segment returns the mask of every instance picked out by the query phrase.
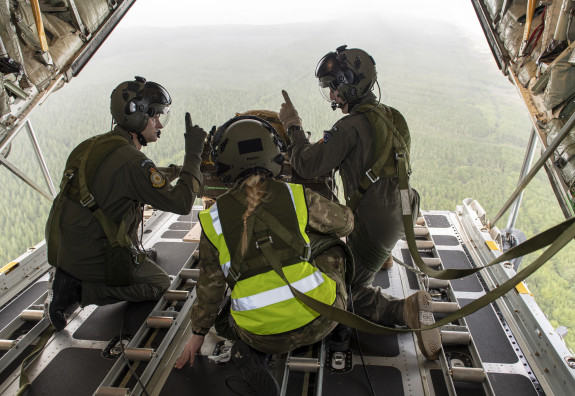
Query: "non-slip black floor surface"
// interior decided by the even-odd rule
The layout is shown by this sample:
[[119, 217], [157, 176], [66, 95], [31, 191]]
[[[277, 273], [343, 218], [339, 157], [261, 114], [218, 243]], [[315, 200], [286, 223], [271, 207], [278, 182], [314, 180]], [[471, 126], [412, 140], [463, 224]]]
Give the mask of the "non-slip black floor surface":
[[[468, 269], [472, 268], [468, 258], [464, 252], [459, 250], [443, 250], [437, 247], [437, 251], [442, 263], [443, 267], [447, 269]], [[471, 275], [463, 278], [451, 280], [451, 285], [454, 291], [477, 292], [482, 292], [483, 288], [476, 275]]]
[[[466, 317], [466, 320], [474, 340], [482, 361], [492, 363], [506, 363], [511, 364], [515, 363], [519, 360], [508, 337], [492, 307], [489, 305]], [[474, 300], [458, 299], [460, 306], [463, 307]]]
[[223, 366], [217, 366], [209, 362], [208, 356], [196, 356], [193, 367], [186, 366], [179, 370], [173, 369], [166, 381], [160, 393], [160, 396], [168, 396], [187, 395], [191, 396], [198, 395], [205, 396], [210, 395], [219, 396], [236, 395], [231, 390], [226, 387], [224, 379], [228, 376], [236, 376], [240, 375], [239, 371], [231, 364]]
[[426, 222], [428, 228], [447, 228], [451, 227], [451, 225], [447, 216], [443, 215], [425, 215], [424, 218]]
[[[76, 339], [103, 341], [109, 341], [116, 336], [119, 336], [120, 332], [124, 335], [134, 335], [146, 319], [155, 306], [156, 302], [146, 302], [136, 303], [120, 302], [120, 303], [103, 306], [98, 307], [82, 324], [75, 332], [72, 336]], [[122, 317], [123, 319], [123, 329], [121, 329], [122, 325]]]
[[158, 242], [153, 246], [157, 251], [158, 255], [156, 263], [169, 275], [177, 275], [181, 269], [198, 245], [198, 243], [192, 242]]
[[101, 351], [96, 349], [76, 348], [67, 348], [58, 353], [56, 356], [32, 383], [30, 387], [25, 391], [24, 396], [91, 396], [98, 387], [115, 362], [115, 360], [109, 360], [101, 357]]
[[[361, 365], [355, 365], [351, 371], [347, 373], [335, 373], [327, 370], [324, 374], [323, 391], [323, 395], [372, 395], [364, 369]], [[401, 373], [397, 368], [386, 366], [366, 366], [370, 378], [377, 395], [404, 395], [404, 391]]]

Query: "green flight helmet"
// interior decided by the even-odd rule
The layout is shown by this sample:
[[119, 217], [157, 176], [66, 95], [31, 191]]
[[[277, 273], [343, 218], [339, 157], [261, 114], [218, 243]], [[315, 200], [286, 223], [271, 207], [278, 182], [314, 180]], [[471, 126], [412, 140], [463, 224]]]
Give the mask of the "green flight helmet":
[[338, 106], [330, 97], [330, 90], [338, 90], [339, 96], [346, 103], [350, 105], [350, 108], [361, 101], [372, 89], [377, 79], [377, 74], [374, 59], [367, 53], [360, 49], [347, 49], [346, 44], [337, 48], [335, 52], [331, 52], [327, 54], [319, 61], [314, 75], [319, 79], [320, 90], [324, 98], [332, 103], [332, 109], [335, 110]]
[[160, 114], [159, 120], [163, 127], [166, 125], [169, 119], [169, 107], [172, 102], [170, 95], [165, 88], [155, 82], [149, 81], [142, 77], [136, 76], [134, 81], [127, 81], [120, 84], [114, 89], [111, 95], [110, 110], [113, 118], [116, 123], [128, 131], [133, 132], [139, 135], [145, 128], [150, 117]]
[[243, 115], [231, 119], [220, 127], [216, 132], [212, 144], [212, 159], [216, 166], [216, 173], [224, 183], [230, 183], [257, 172], [266, 173], [274, 177], [278, 176], [281, 170], [283, 161], [282, 144], [277, 132], [270, 123], [260, 118], [249, 115]]

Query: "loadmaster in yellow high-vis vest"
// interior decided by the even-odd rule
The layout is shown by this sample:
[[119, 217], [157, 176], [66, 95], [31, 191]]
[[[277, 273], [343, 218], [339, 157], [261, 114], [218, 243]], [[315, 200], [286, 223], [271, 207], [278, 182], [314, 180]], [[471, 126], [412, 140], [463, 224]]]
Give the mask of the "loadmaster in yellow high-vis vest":
[[[301, 294], [341, 311], [347, 308], [346, 284], [351, 284], [353, 276], [353, 260], [350, 249], [341, 239], [351, 233], [354, 222], [351, 209], [332, 201], [303, 186], [273, 179], [279, 175], [284, 159], [280, 137], [269, 122], [250, 115], [243, 115], [230, 120], [218, 129], [212, 139], [212, 158], [219, 176], [224, 183], [234, 183], [233, 187], [217, 199], [215, 204], [198, 215], [203, 230], [200, 242], [200, 274], [196, 288], [197, 296], [191, 311], [192, 336], [176, 361], [175, 368], [181, 369], [188, 363], [192, 365], [204, 342], [204, 338], [214, 325], [219, 335], [235, 340], [230, 358], [242, 373], [241, 380], [264, 396], [277, 394], [277, 383], [267, 368], [266, 355], [285, 352], [317, 342], [328, 335], [338, 325], [336, 321], [318, 313], [301, 300]], [[382, 319], [382, 325], [405, 324], [408, 316], [421, 317], [420, 294], [398, 302], [400, 321], [392, 324]], [[373, 318], [390, 317], [384, 312], [371, 312], [366, 315]], [[228, 286], [232, 291], [227, 305], [222, 308]], [[420, 326], [418, 320], [411, 320], [411, 326]], [[370, 288], [365, 293], [377, 294], [377, 290]]]

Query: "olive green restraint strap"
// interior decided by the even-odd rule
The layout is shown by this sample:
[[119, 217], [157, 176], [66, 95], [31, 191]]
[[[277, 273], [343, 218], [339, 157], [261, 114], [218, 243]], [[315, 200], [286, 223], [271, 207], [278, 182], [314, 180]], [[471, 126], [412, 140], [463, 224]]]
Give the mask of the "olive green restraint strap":
[[[258, 247], [272, 268], [289, 287], [293, 294], [305, 304], [317, 312], [331, 319], [362, 331], [377, 334], [388, 334], [433, 329], [450, 323], [472, 313], [489, 304], [509, 291], [539, 268], [548, 260], [575, 237], [575, 217], [560, 224], [535, 236], [529, 240], [511, 249], [497, 260], [499, 263], [503, 256], [507, 255], [507, 259], [518, 257], [534, 250], [535, 245], [538, 249], [552, 244], [536, 260], [513, 277], [495, 289], [457, 311], [443, 318], [432, 325], [417, 329], [402, 329], [392, 328], [376, 324], [364, 318], [347, 311], [336, 308], [318, 301], [295, 289], [286, 278], [281, 265], [272, 246], [273, 241], [266, 234], [267, 230], [254, 230], [258, 236], [257, 242]], [[270, 213], [261, 208], [253, 213], [264, 222], [268, 228], [273, 228], [275, 233], [279, 236], [284, 236], [288, 232], [282, 224], [273, 218]], [[529, 247], [525, 248], [526, 242], [531, 242]], [[507, 254], [513, 252], [517, 254]]]
[[24, 394], [28, 387], [30, 386], [31, 382], [26, 372], [28, 364], [32, 359], [36, 357], [39, 352], [43, 349], [54, 332], [55, 328], [50, 325], [43, 333], [40, 338], [33, 351], [22, 361], [21, 368], [19, 384], [19, 389], [15, 396], [20, 396]]
[[403, 223], [409, 250], [414, 262], [422, 272], [431, 277], [444, 280], [455, 279], [471, 275], [487, 267], [525, 255], [533, 252], [549, 245], [570, 227], [575, 222], [575, 218], [569, 219], [541, 233], [510, 249], [484, 266], [470, 269], [456, 269], [434, 270], [427, 266], [423, 261], [416, 247], [413, 225], [409, 193], [409, 187], [406, 168], [405, 157], [399, 157], [399, 186], [400, 190], [403, 214]]
[[[433, 278], [447, 280], [456, 279], [471, 275], [487, 267], [525, 255], [551, 244], [571, 223], [570, 219], [516, 246], [494, 260], [482, 267], [467, 269], [454, 269], [434, 270], [424, 263], [416, 247], [411, 208], [408, 169], [408, 160], [400, 134], [390, 120], [375, 113], [382, 119], [393, 133], [395, 139], [399, 139], [394, 143], [398, 151], [397, 164], [402, 210], [402, 217], [407, 244], [415, 265], [426, 275]], [[353, 211], [366, 190], [385, 174], [383, 166], [386, 158], [381, 156], [367, 172], [358, 189], [348, 204]]]
[[418, 329], [401, 329], [386, 327], [372, 322], [364, 318], [347, 311], [336, 308], [318, 301], [297, 290], [289, 283], [275, 254], [271, 242], [268, 237], [260, 237], [257, 242], [260, 250], [271, 266], [289, 287], [293, 294], [304, 303], [317, 312], [333, 320], [359, 330], [375, 334], [388, 334], [428, 330], [449, 324], [480, 309], [489, 304], [509, 291], [539, 268], [575, 237], [575, 224], [571, 218], [570, 221], [561, 224], [570, 223], [569, 227], [531, 264], [495, 289], [457, 311], [428, 326]]

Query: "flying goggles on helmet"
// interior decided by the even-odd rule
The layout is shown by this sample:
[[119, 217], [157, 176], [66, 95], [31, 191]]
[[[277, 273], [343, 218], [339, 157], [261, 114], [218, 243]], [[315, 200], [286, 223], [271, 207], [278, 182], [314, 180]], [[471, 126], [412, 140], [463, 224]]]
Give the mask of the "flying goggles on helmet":
[[315, 74], [319, 81], [320, 92], [327, 101], [332, 102], [332, 109], [335, 110], [338, 106], [331, 96], [331, 91], [338, 91], [338, 94], [345, 103], [354, 104], [360, 102], [363, 97], [372, 89], [376, 81], [377, 77], [375, 62], [371, 56], [361, 49], [347, 49], [346, 44], [337, 48], [335, 52], [331, 52], [325, 55], [318, 63]]
[[137, 76], [134, 81], [127, 81], [120, 84], [115, 88], [111, 95], [111, 99], [110, 110], [115, 122], [127, 130], [139, 134], [144, 130], [150, 117], [157, 117], [162, 127], [165, 127], [169, 119], [169, 107], [172, 102], [170, 95], [165, 88], [155, 82], [149, 81], [142, 77]]

